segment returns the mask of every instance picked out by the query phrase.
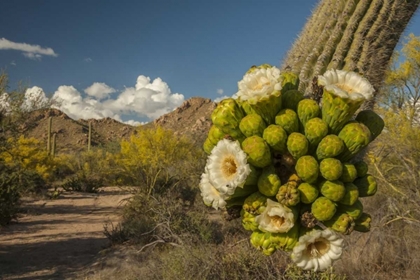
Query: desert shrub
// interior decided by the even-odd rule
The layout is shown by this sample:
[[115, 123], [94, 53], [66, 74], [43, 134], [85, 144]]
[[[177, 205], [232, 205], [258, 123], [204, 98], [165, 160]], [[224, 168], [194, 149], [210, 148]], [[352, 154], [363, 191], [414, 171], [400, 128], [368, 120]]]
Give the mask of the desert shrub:
[[6, 148], [0, 154], [0, 158], [4, 160], [5, 164], [13, 168], [19, 168], [38, 173], [44, 180], [49, 180], [53, 175], [55, 171], [55, 167], [54, 163], [52, 159], [48, 154], [42, 143], [38, 140], [34, 138], [27, 138], [22, 135], [18, 138], [14, 138], [12, 137], [7, 139]]
[[172, 130], [167, 130], [158, 126], [155, 128], [137, 130], [137, 133], [132, 135], [129, 141], [122, 140], [121, 145], [121, 152], [118, 159], [119, 166], [121, 167], [120, 174], [125, 177], [126, 182], [135, 185], [142, 185], [141, 191], [150, 195], [152, 192], [167, 189], [183, 183], [189, 184], [200, 175], [203, 167], [204, 157], [201, 150], [194, 146], [190, 140], [185, 137], [177, 135]]
[[0, 225], [6, 225], [12, 220], [17, 218], [17, 213], [19, 212], [20, 200], [21, 196], [30, 192], [35, 192], [44, 186], [45, 182], [39, 174], [33, 171], [16, 167], [10, 167], [0, 160]]

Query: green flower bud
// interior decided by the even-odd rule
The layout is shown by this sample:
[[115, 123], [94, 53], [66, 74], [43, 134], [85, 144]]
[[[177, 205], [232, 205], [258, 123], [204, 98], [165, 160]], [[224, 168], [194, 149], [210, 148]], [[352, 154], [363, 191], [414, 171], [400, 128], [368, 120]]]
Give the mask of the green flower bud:
[[266, 197], [259, 192], [255, 192], [246, 198], [243, 204], [241, 213], [242, 223], [243, 227], [247, 230], [249, 230], [253, 231], [258, 229], [258, 224], [255, 220], [255, 217], [259, 215], [265, 210], [267, 202], [267, 197]]
[[355, 225], [354, 230], [361, 232], [366, 232], [370, 231], [371, 225], [371, 221], [372, 219], [370, 215], [366, 213], [362, 213], [360, 217], [355, 221]]
[[317, 161], [314, 157], [307, 155], [299, 158], [296, 163], [295, 168], [297, 175], [304, 181], [310, 183], [314, 183], [318, 179], [319, 171], [319, 166]]
[[356, 162], [354, 165], [357, 171], [357, 177], [361, 177], [365, 176], [368, 172], [368, 165], [363, 161], [358, 161], [360, 162]]
[[289, 134], [300, 131], [299, 130], [299, 121], [296, 112], [290, 109], [283, 109], [276, 115], [275, 120], [275, 124], [279, 125], [280, 126]]
[[346, 190], [343, 183], [337, 180], [335, 181], [331, 181], [325, 180], [320, 183], [319, 188], [321, 193], [327, 198], [333, 201], [337, 202], [339, 201], [345, 196]]
[[272, 254], [276, 249], [276, 245], [274, 241], [273, 243], [272, 237], [272, 233], [266, 232], [262, 232], [258, 230], [256, 230], [251, 234], [250, 239], [251, 244], [256, 248], [260, 250], [266, 255], [268, 256]]
[[280, 126], [276, 125], [272, 124], [274, 125], [270, 125], [264, 130], [263, 134], [263, 138], [267, 143], [273, 150], [281, 153], [285, 153], [287, 150], [287, 145], [286, 147], [287, 139], [287, 134], [285, 130]]
[[242, 149], [248, 156], [248, 162], [256, 167], [261, 168], [265, 167], [271, 164], [272, 162], [271, 152], [269, 147], [263, 138], [256, 136], [252, 136], [245, 139], [242, 143]]
[[241, 134], [242, 134], [239, 129], [239, 124], [242, 119], [245, 115], [245, 114], [241, 108], [232, 97], [221, 101], [214, 110], [211, 115], [212, 122], [216, 126], [222, 131], [227, 134], [232, 134], [232, 131], [236, 131]]
[[312, 118], [306, 122], [305, 129], [305, 135], [308, 140], [309, 144], [309, 149], [310, 153], [314, 153], [316, 149], [321, 140], [328, 134], [328, 127], [326, 123], [319, 118]]
[[371, 138], [371, 134], [368, 128], [363, 124], [356, 122], [351, 122], [346, 124], [337, 136], [344, 141], [344, 151], [338, 157], [343, 161], [347, 161], [354, 157], [355, 155], [369, 144]]
[[287, 91], [283, 91], [282, 96], [282, 105], [284, 109], [290, 109], [296, 112], [298, 104], [304, 97], [304, 93], [297, 90], [289, 90]]
[[336, 135], [332, 135], [332, 134], [324, 137], [320, 142], [316, 150], [316, 155], [318, 160], [321, 160], [327, 158], [332, 158], [337, 156], [341, 154], [344, 150], [344, 142]]
[[318, 197], [319, 193], [318, 188], [314, 185], [309, 183], [303, 182], [305, 183], [301, 183], [298, 187], [299, 193], [300, 191], [300, 201], [305, 204], [309, 204], [315, 201]]
[[365, 110], [360, 112], [359, 112], [356, 118], [356, 122], [357, 121], [364, 124], [370, 130], [372, 139], [370, 140], [372, 141], [378, 136], [379, 136], [383, 129], [385, 125], [385, 124], [382, 118], [372, 110]]
[[342, 176], [338, 179], [344, 183], [349, 183], [354, 181], [357, 177], [357, 170], [355, 166], [353, 164], [349, 163], [344, 163], [343, 166], [343, 171]]
[[281, 181], [276, 173], [274, 166], [271, 165], [264, 168], [258, 180], [258, 189], [262, 194], [270, 197], [276, 195], [281, 185]]
[[206, 139], [203, 145], [203, 148], [206, 154], [210, 155], [212, 150], [216, 145], [211, 142], [209, 138], [206, 138]]
[[336, 213], [331, 219], [325, 222], [324, 221], [324, 225], [328, 227], [337, 232], [344, 234], [349, 234], [353, 231], [354, 225], [354, 220], [346, 213]]
[[330, 220], [334, 215], [337, 211], [335, 203], [334, 203], [329, 199], [325, 197], [318, 197], [312, 204], [311, 208], [311, 212], [317, 220], [321, 221], [322, 222]]
[[317, 102], [311, 99], [304, 99], [299, 102], [297, 110], [297, 114], [300, 121], [303, 126], [304, 129], [308, 120], [315, 118], [319, 116], [320, 116], [321, 110]]
[[266, 255], [271, 255], [275, 250], [280, 249], [283, 251], [291, 251], [297, 242], [299, 238], [299, 227], [300, 226], [296, 225], [286, 233], [275, 233], [263, 232], [259, 230], [254, 231], [251, 235], [250, 240], [252, 245], [256, 248], [260, 250]]
[[337, 159], [333, 158], [326, 158], [321, 161], [319, 166], [320, 172], [323, 178], [327, 180], [332, 181], [338, 180], [341, 176], [343, 172], [343, 167], [341, 161]]
[[338, 209], [341, 212], [346, 213], [350, 216], [355, 220], [356, 220], [362, 215], [363, 211], [363, 206], [360, 200], [357, 200], [353, 205], [349, 205], [339, 204]]
[[353, 182], [357, 187], [359, 191], [359, 197], [364, 197], [371, 196], [375, 194], [377, 190], [377, 183], [375, 177], [369, 174], [365, 175], [365, 176], [358, 178]]
[[255, 135], [262, 137], [263, 132], [266, 127], [266, 125], [262, 117], [256, 114], [251, 114], [246, 116], [240, 121], [239, 127], [242, 133], [247, 137], [249, 137]]
[[217, 145], [218, 142], [224, 138], [226, 134], [217, 127], [218, 126], [212, 125], [210, 128], [208, 135], [208, 138], [211, 143], [215, 145]]
[[307, 154], [308, 150], [308, 141], [304, 135], [300, 133], [294, 132], [289, 135], [289, 136], [287, 140], [287, 148], [289, 152], [292, 156], [296, 160], [303, 156]]
[[344, 184], [346, 191], [344, 197], [338, 202], [345, 205], [353, 205], [358, 199], [359, 195], [359, 191], [357, 187], [352, 183], [346, 183]]

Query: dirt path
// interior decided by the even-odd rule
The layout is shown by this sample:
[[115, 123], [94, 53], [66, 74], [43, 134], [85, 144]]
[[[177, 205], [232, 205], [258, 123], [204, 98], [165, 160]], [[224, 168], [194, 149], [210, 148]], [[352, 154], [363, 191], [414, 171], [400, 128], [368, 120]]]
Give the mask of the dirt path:
[[103, 227], [106, 222], [117, 222], [119, 218], [119, 213], [126, 198], [130, 197], [129, 192], [114, 187], [106, 187], [99, 194], [79, 193], [65, 193], [55, 200], [29, 200], [24, 203], [24, 210], [28, 213], [21, 216], [18, 222], [0, 230], [0, 279], [61, 279], [72, 278], [72, 275], [93, 261], [96, 254], [109, 243], [103, 234]]

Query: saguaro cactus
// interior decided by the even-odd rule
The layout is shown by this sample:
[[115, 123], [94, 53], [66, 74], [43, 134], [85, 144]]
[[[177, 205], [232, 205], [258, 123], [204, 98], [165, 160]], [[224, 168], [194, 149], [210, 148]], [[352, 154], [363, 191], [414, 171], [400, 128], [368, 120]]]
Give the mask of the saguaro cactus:
[[89, 122], [89, 126], [87, 127], [89, 127], [88, 134], [88, 151], [90, 151], [91, 147], [91, 142], [92, 128], [92, 124], [93, 123]]
[[52, 137], [51, 150], [50, 156], [51, 155], [53, 157], [55, 156], [56, 150], [56, 133], [54, 133]]
[[51, 152], [51, 135], [52, 121], [52, 117], [49, 117], [48, 121], [47, 136], [47, 151], [49, 155]]
[[[384, 78], [384, 74], [393, 51], [403, 31], [420, 3], [420, 0], [321, 0], [285, 59], [282, 68], [289, 70], [298, 75], [300, 79], [299, 90], [305, 91], [307, 94], [311, 91], [312, 79], [330, 69], [340, 69], [358, 72], [364, 75], [371, 83], [375, 89], [377, 94]], [[372, 103], [366, 107], [372, 107]]]

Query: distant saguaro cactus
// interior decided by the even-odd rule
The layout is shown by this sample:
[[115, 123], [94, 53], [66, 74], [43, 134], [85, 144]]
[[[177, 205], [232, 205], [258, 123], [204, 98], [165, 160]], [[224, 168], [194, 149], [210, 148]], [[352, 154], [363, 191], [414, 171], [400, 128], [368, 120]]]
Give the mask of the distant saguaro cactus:
[[91, 140], [92, 136], [91, 138], [92, 132], [92, 124], [90, 121], [89, 124], [88, 129], [89, 127], [88, 134], [88, 151], [90, 151], [91, 147]]
[[378, 95], [378, 90], [381, 86], [384, 79], [384, 75], [394, 49], [402, 33], [419, 5], [420, 0], [322, 0], [315, 9], [298, 38], [295, 42], [284, 61], [282, 67], [299, 75], [300, 81], [299, 89], [309, 94], [313, 78], [332, 68], [358, 72], [364, 75], [372, 83]]
[[50, 156], [51, 155], [53, 157], [55, 156], [56, 152], [56, 133], [54, 133], [52, 137], [51, 150]]
[[52, 117], [49, 117], [48, 121], [47, 134], [47, 150], [48, 154], [51, 154], [52, 147], [51, 146], [51, 137], [52, 121]]

